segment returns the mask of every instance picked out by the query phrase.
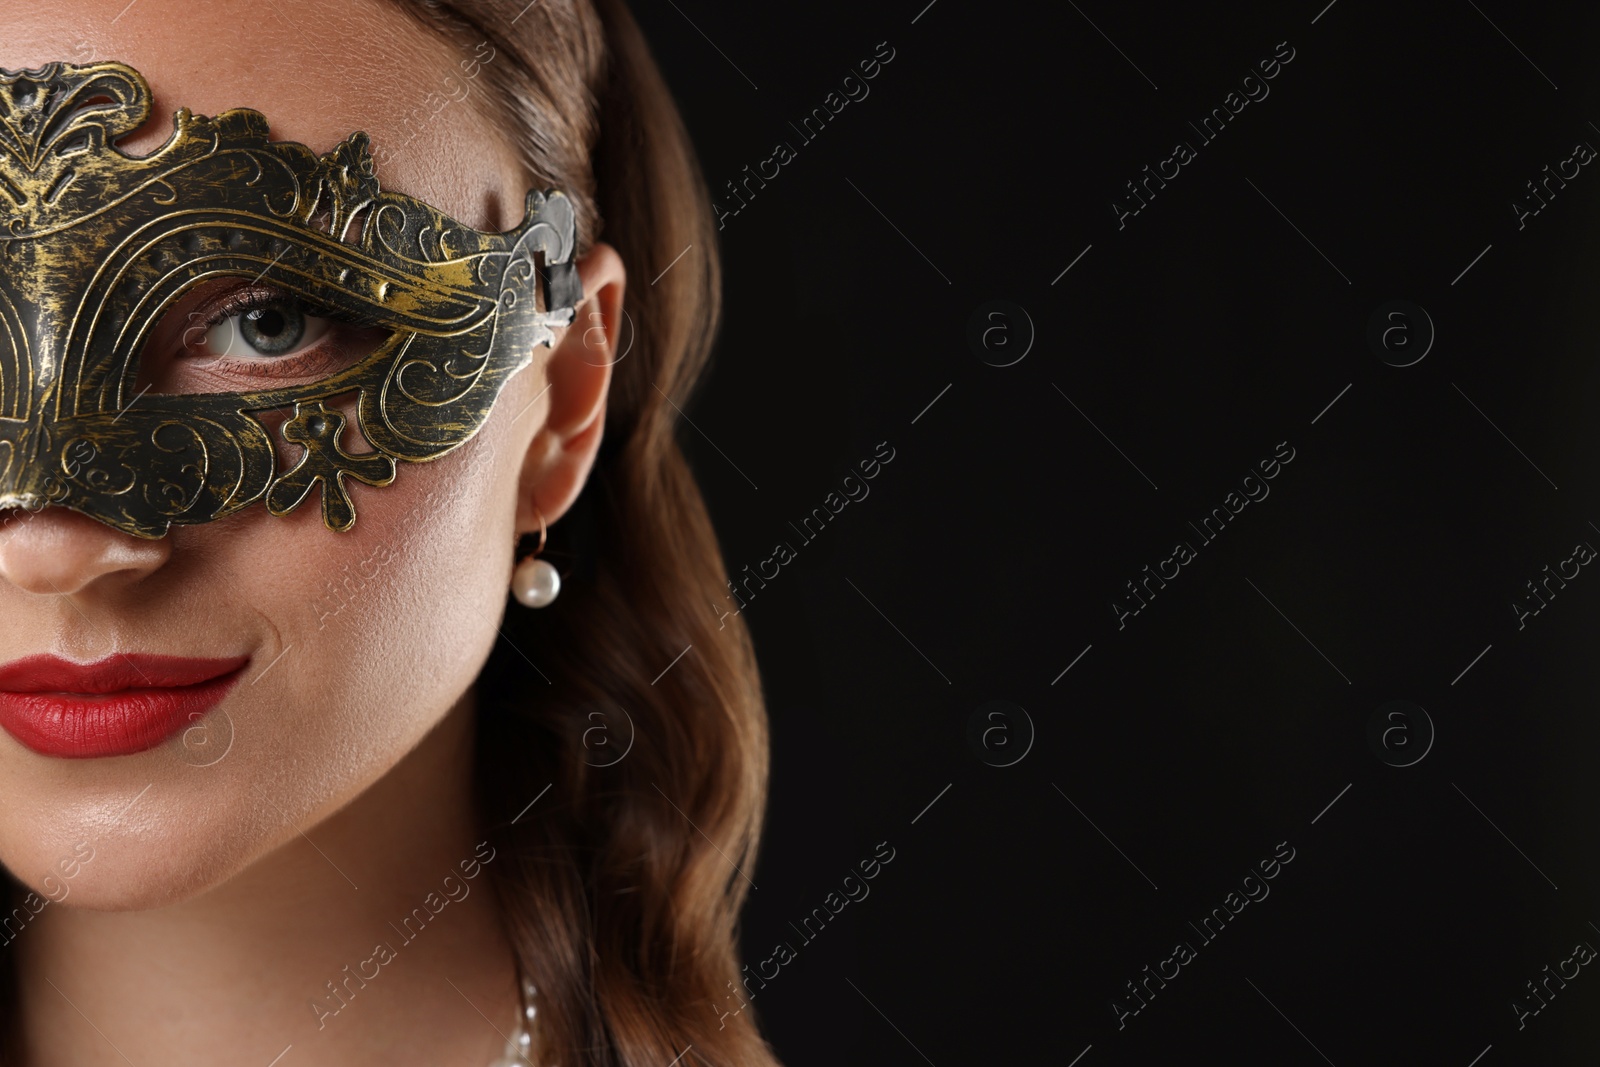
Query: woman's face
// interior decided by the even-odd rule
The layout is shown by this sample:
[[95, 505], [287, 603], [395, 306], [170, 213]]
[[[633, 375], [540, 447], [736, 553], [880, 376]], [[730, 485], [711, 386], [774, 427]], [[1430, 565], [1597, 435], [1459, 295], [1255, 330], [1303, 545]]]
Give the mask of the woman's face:
[[[44, 652], [78, 663], [146, 654], [242, 661], [240, 680], [198, 726], [143, 752], [94, 759], [43, 755], [0, 730], [0, 862], [38, 893], [97, 909], [144, 908], [184, 899], [223, 881], [345, 804], [391, 769], [463, 700], [493, 643], [506, 596], [516, 532], [526, 529], [534, 495], [550, 519], [571, 503], [597, 445], [607, 373], [592, 357], [570, 373], [552, 365], [581, 332], [571, 328], [510, 381], [477, 437], [431, 464], [402, 464], [387, 488], [351, 487], [359, 519], [346, 534], [325, 528], [315, 499], [278, 518], [258, 504], [211, 524], [177, 528], [158, 541], [140, 540], [63, 509], [8, 514], [0, 535], [0, 666]], [[370, 133], [384, 188], [407, 193], [480, 230], [515, 226], [528, 184], [507, 139], [488, 122], [473, 76], [488, 50], [466, 58], [379, 0], [209, 0], [82, 0], [69, 4], [0, 3], [0, 66], [17, 71], [54, 61], [122, 61], [142, 73], [154, 92], [152, 119], [121, 147], [143, 155], [167, 140], [179, 106], [207, 116], [241, 106], [263, 111], [275, 137], [327, 152], [356, 129]], [[615, 256], [602, 246], [581, 264], [587, 294], [618, 278]], [[93, 862], [66, 864], [82, 841], [93, 849]]]

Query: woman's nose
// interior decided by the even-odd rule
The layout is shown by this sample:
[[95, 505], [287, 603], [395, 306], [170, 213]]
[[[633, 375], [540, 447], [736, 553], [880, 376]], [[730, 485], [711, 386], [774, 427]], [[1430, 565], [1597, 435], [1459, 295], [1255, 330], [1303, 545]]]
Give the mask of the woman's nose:
[[69, 595], [82, 592], [92, 586], [135, 582], [159, 569], [171, 555], [171, 539], [147, 540], [131, 536], [78, 513], [54, 506], [37, 512], [0, 511], [0, 580], [29, 593]]

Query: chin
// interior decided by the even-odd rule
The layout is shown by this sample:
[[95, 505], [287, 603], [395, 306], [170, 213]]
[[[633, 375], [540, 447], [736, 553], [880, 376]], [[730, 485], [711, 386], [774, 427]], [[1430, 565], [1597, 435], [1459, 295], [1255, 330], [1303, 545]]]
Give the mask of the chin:
[[[214, 851], [177, 853], [166, 847], [153, 848], [139, 844], [116, 859], [103, 850], [71, 884], [69, 895], [54, 902], [54, 906], [88, 911], [111, 912], [145, 911], [183, 904], [226, 882], [243, 864], [237, 859]], [[41, 896], [45, 895], [38, 886], [29, 885], [30, 889]]]
[[99, 911], [134, 911], [178, 905], [215, 889], [297, 837], [300, 821], [284, 811], [329, 798], [307, 794], [270, 802], [262, 796], [284, 785], [237, 748], [218, 766], [193, 766], [162, 747], [127, 758], [89, 761], [30, 760], [26, 769], [39, 773], [12, 775], [6, 783], [4, 813], [0, 815], [0, 860], [20, 884], [51, 906]]
[[[180, 904], [222, 884], [248, 861], [242, 839], [221, 840], [199, 825], [166, 824], [158, 827], [127, 827], [96, 835], [87, 826], [75, 828], [56, 816], [29, 834], [33, 843], [21, 849], [5, 848], [5, 865], [23, 888], [25, 910], [33, 912], [43, 906], [98, 911], [138, 911]], [[12, 824], [6, 827], [7, 838], [23, 828]], [[44, 846], [43, 841], [66, 843], [57, 849]]]

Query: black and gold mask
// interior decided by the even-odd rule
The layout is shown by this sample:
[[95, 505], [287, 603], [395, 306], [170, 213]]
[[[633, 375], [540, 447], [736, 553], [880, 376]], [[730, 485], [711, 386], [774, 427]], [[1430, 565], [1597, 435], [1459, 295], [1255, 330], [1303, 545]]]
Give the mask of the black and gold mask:
[[[408, 196], [379, 190], [365, 133], [356, 133], [322, 157], [299, 143], [270, 141], [264, 115], [240, 108], [209, 118], [178, 110], [171, 139], [147, 157], [127, 156], [113, 142], [143, 124], [151, 109], [150, 89], [137, 71], [116, 62], [77, 67], [59, 62], [34, 71], [0, 71], [0, 208], [8, 216], [0, 235], [0, 508], [68, 507], [137, 537], [160, 538], [172, 524], [203, 524], [263, 500], [273, 515], [291, 512], [319, 486], [323, 518], [329, 529], [348, 530], [356, 518], [344, 479], [382, 486], [395, 479], [395, 460], [430, 461], [454, 449], [478, 432], [506, 381], [571, 321], [582, 292], [574, 264], [575, 224], [571, 202], [558, 191], [529, 192], [521, 225], [502, 233], [477, 231]], [[244, 278], [282, 292], [289, 301], [383, 337], [370, 350], [314, 382], [247, 392], [168, 393], [137, 387], [146, 340], [186, 293], [224, 278]], [[280, 311], [253, 319], [263, 350], [295, 328]], [[354, 397], [364, 451], [347, 451], [346, 419], [333, 402]]]

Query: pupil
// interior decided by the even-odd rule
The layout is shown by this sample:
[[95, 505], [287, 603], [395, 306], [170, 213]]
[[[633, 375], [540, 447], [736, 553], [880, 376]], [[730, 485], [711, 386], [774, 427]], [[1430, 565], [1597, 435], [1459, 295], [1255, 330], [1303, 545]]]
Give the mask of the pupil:
[[250, 310], [240, 318], [240, 331], [244, 339], [253, 349], [262, 354], [282, 354], [294, 348], [304, 334], [305, 326], [304, 311], [291, 303]]

